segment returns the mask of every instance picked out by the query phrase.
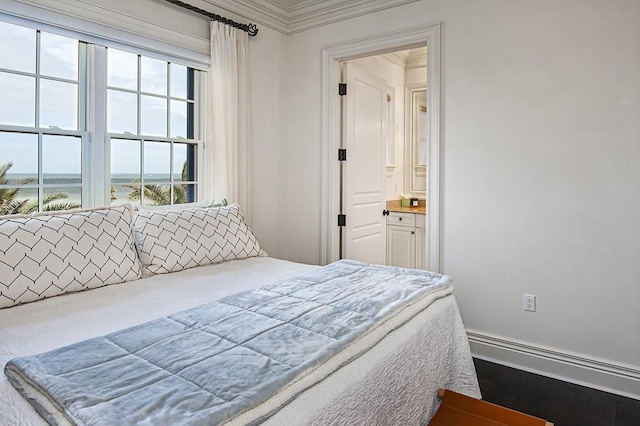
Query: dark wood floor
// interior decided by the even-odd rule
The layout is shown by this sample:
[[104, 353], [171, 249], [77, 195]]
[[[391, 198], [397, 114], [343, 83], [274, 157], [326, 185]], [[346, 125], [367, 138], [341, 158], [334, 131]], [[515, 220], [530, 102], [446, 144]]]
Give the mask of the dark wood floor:
[[483, 399], [487, 401], [545, 419], [557, 426], [640, 426], [640, 401], [611, 394], [601, 391], [541, 376], [478, 359], [474, 359]]

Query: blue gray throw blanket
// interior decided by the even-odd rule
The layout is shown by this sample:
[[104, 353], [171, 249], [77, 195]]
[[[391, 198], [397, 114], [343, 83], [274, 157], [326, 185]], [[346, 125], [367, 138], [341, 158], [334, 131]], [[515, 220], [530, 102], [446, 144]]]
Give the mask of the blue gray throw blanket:
[[50, 424], [105, 425], [145, 424], [162, 425], [210, 425], [221, 424], [262, 403], [282, 389], [317, 367], [398, 311], [433, 292], [450, 286], [449, 277], [429, 272], [373, 265], [343, 260], [309, 273], [264, 287], [241, 293], [164, 318], [38, 355], [12, 359], [5, 367], [6, 376]]

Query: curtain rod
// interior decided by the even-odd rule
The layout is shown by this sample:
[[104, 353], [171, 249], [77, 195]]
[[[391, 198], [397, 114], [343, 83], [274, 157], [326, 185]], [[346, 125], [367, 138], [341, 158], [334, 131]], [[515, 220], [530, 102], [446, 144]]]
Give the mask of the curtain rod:
[[178, 0], [164, 0], [175, 5], [192, 11], [208, 17], [212, 20], [221, 22], [225, 24], [242, 30], [248, 33], [249, 36], [256, 36], [258, 32], [258, 27], [254, 24], [243, 24], [236, 22], [232, 20], [196, 7]]

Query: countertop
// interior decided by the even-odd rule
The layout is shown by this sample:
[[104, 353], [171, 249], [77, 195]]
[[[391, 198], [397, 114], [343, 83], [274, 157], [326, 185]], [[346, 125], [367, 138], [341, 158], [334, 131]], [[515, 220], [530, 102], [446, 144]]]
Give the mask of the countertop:
[[386, 209], [391, 212], [409, 213], [420, 214], [425, 214], [426, 212], [425, 200], [419, 200], [419, 205], [416, 207], [401, 207], [401, 200], [390, 200], [392, 201], [387, 201], [386, 205]]

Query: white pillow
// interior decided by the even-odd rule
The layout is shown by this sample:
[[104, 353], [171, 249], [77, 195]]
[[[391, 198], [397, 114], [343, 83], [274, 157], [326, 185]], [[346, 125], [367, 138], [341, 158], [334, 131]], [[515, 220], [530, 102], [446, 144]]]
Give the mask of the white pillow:
[[168, 205], [154, 206], [147, 206], [143, 205], [137, 206], [138, 211], [168, 210], [176, 210], [190, 208], [202, 208], [211, 207], [214, 203], [214, 199], [207, 199], [199, 202], [185, 203]]
[[226, 207], [143, 211], [136, 213], [133, 222], [138, 254], [146, 273], [158, 274], [177, 271], [197, 266], [244, 258], [266, 255], [261, 249], [257, 240], [244, 221], [238, 206], [234, 204]]
[[37, 214], [28, 216], [21, 215], [0, 217], [0, 308], [12, 306], [62, 294], [138, 279], [141, 273], [141, 266], [135, 250], [132, 225], [132, 205], [125, 205], [120, 207]]

